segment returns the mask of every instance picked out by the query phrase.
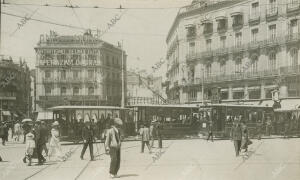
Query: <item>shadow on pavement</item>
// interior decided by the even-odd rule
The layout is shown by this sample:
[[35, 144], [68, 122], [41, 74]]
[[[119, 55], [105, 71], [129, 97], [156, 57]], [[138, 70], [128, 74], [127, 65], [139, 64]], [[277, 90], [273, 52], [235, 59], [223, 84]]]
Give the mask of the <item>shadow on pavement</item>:
[[126, 174], [118, 176], [121, 178], [124, 177], [135, 177], [139, 175], [136, 174]]

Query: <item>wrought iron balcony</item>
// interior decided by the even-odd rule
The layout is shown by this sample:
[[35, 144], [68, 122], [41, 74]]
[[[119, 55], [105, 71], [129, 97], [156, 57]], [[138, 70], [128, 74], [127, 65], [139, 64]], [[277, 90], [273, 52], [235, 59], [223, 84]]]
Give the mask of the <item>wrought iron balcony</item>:
[[[299, 75], [300, 73], [300, 65], [297, 66], [293, 66], [283, 67], [276, 69], [271, 70], [267, 70], [252, 72], [242, 72], [233, 74], [223, 75], [214, 75], [208, 76], [203, 79], [203, 83], [209, 84], [212, 83], [216, 83], [234, 81], [251, 79], [270, 78], [285, 75], [283, 76], [288, 76]], [[197, 77], [193, 83], [197, 85], [202, 83], [202, 79]]]
[[271, 8], [267, 9], [266, 16], [266, 20], [269, 21], [276, 20], [278, 16], [278, 8], [276, 7]]
[[202, 56], [199, 55], [201, 54], [197, 52], [198, 53], [194, 52], [192, 53], [188, 53], [186, 56], [186, 60], [189, 61], [193, 61], [198, 59]]
[[286, 38], [285, 38], [287, 43], [289, 43], [298, 42], [300, 39], [300, 33], [293, 33], [288, 35], [287, 34]]
[[287, 4], [287, 13], [288, 17], [289, 15], [293, 15], [294, 13], [298, 13], [300, 10], [300, 5], [298, 1], [297, 3], [293, 3]]
[[251, 25], [255, 25], [260, 23], [260, 13], [253, 13], [255, 14], [250, 14], [249, 17], [249, 24]]

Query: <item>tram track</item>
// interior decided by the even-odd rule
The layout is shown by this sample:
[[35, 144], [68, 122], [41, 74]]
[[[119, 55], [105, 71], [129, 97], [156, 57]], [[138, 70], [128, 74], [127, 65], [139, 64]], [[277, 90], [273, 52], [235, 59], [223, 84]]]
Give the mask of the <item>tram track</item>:
[[[28, 180], [40, 174], [41, 173], [45, 170], [54, 165], [56, 164], [50, 164], [40, 169], [34, 173], [25, 178], [24, 179], [24, 180]], [[88, 161], [83, 167], [80, 171], [76, 176], [74, 179], [74, 180], [78, 180], [87, 169], [91, 163], [93, 161]], [[78, 144], [77, 146], [73, 148], [73, 151], [70, 157], [71, 157], [73, 153], [77, 151], [78, 148], [82, 146], [82, 144]], [[135, 146], [131, 146], [123, 148], [122, 150], [133, 149], [131, 148], [139, 147], [139, 145], [133, 145]], [[100, 153], [96, 155], [96, 159], [101, 156], [107, 154], [105, 153]], [[63, 163], [67, 161], [65, 161], [60, 163], [59, 163], [55, 169], [56, 169], [60, 168]], [[101, 144], [101, 143], [102, 142], [98, 143]], [[100, 149], [101, 151], [101, 148]]]

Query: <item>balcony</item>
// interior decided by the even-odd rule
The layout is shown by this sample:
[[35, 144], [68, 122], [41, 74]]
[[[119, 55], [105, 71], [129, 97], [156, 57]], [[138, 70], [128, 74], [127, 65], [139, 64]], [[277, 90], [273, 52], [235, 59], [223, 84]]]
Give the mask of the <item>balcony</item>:
[[268, 21], [272, 21], [277, 20], [278, 16], [278, 8], [276, 7], [271, 8], [267, 9], [266, 14], [266, 20]]
[[249, 25], [256, 25], [260, 23], [260, 13], [253, 13], [255, 14], [251, 14], [249, 17]]
[[100, 100], [100, 96], [96, 95], [49, 95], [45, 96], [39, 96], [39, 100], [42, 101], [49, 101], [60, 102], [65, 100], [70, 101], [95, 101]]
[[208, 58], [213, 57], [213, 51], [212, 50], [208, 50], [208, 51], [201, 52], [200, 55], [201, 58]]
[[300, 33], [294, 33], [290, 34], [285, 37], [286, 41], [286, 43], [297, 43], [300, 39]]
[[43, 78], [42, 81], [45, 84], [59, 83], [62, 84], [72, 83], [72, 84], [76, 83], [74, 84], [79, 83], [83, 83], [83, 79], [81, 78]]
[[[203, 80], [203, 83], [207, 84], [214, 83], [218, 83], [242, 80], [260, 79], [265, 78], [271, 78], [283, 75], [286, 76], [290, 76], [299, 75], [300, 73], [300, 65], [296, 66], [294, 66], [282, 67], [277, 69], [271, 70], [266, 70], [254, 72], [242, 72], [233, 74], [225, 75], [217, 75], [205, 77]], [[196, 82], [193, 84], [197, 85], [202, 83], [202, 79], [200, 78], [196, 78], [194, 82]]]
[[258, 49], [260, 47], [261, 43], [258, 41], [253, 41], [248, 44], [248, 49], [253, 50]]
[[186, 60], [189, 61], [193, 61], [199, 59], [200, 59], [201, 55], [200, 57], [200, 53], [192, 52], [194, 53], [188, 53], [186, 56]]
[[290, 16], [298, 14], [300, 11], [300, 3], [299, 5], [300, 2], [294, 2], [296, 3], [291, 3], [287, 5], [287, 16]]

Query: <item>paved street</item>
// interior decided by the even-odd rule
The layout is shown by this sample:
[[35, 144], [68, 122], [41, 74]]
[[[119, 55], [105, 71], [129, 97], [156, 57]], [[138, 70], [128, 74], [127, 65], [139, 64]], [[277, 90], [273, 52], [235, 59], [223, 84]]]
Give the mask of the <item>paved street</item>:
[[[266, 139], [259, 141], [255, 139], [249, 149], [249, 153], [248, 157], [242, 156], [236, 158], [234, 154], [233, 143], [227, 140], [208, 142], [204, 140], [180, 140], [164, 141], [165, 148], [160, 152], [157, 148], [152, 149], [154, 152], [150, 155], [146, 149], [144, 154], [140, 154], [140, 142], [123, 142], [121, 168], [119, 172], [121, 179], [136, 180], [134, 179], [183, 180], [216, 180], [237, 179], [241, 180], [270, 179], [282, 179], [297, 180], [300, 175], [300, 139]], [[46, 165], [29, 167], [21, 162], [24, 152], [24, 144], [9, 144], [6, 146], [1, 146], [0, 151], [5, 161], [0, 164], [0, 179], [13, 180], [30, 179], [34, 180], [59, 179], [69, 180], [76, 179], [86, 179], [90, 180], [97, 179], [108, 179], [109, 156], [104, 154], [103, 144], [94, 145], [95, 153], [98, 154], [97, 146], [100, 152], [95, 161], [89, 161], [89, 150], [85, 155], [85, 160], [80, 160], [79, 156], [81, 149], [81, 145], [70, 145], [62, 146], [65, 152], [70, 150], [74, 152], [66, 162], [59, 162], [49, 161]]]

